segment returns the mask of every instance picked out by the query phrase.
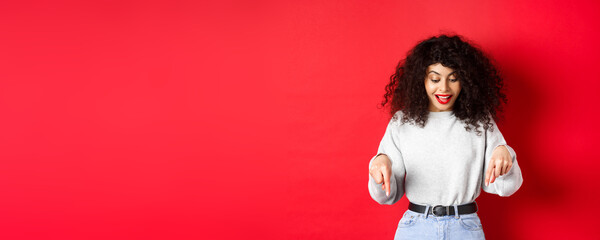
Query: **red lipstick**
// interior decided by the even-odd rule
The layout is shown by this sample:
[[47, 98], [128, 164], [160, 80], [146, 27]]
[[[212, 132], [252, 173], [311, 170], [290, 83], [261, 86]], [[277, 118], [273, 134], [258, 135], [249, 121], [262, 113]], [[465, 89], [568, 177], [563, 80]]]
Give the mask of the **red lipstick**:
[[452, 97], [452, 95], [435, 94], [437, 101], [441, 104], [445, 104], [449, 103], [449, 102]]

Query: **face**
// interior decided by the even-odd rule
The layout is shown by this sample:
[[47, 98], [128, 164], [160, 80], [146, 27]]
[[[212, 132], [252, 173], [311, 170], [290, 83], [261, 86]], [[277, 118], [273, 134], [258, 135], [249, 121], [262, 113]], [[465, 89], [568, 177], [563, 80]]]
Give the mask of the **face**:
[[429, 111], [434, 112], [451, 111], [456, 100], [461, 90], [460, 82], [457, 78], [453, 69], [445, 67], [440, 63], [436, 63], [428, 66], [425, 81], [425, 87], [429, 100]]

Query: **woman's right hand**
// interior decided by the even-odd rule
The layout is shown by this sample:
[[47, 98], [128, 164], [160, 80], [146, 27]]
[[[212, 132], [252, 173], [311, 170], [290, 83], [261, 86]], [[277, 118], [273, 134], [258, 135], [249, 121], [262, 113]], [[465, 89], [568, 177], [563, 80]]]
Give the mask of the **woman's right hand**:
[[376, 157], [373, 161], [369, 170], [370, 175], [374, 180], [378, 184], [382, 184], [382, 189], [386, 192], [386, 196], [390, 196], [390, 188], [391, 166], [391, 162], [389, 158], [385, 154], [381, 154]]

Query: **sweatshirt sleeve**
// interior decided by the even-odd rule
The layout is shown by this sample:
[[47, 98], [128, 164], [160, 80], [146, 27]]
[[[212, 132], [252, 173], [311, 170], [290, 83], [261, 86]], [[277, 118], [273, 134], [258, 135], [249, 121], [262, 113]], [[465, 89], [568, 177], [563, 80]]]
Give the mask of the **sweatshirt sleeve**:
[[401, 153], [398, 146], [398, 121], [394, 121], [392, 117], [388, 125], [378, 148], [378, 153], [372, 157], [368, 167], [370, 168], [373, 161], [378, 155], [385, 154], [390, 159], [392, 166], [392, 174], [390, 180], [390, 196], [386, 196], [385, 191], [381, 188], [382, 184], [377, 184], [369, 174], [368, 188], [371, 198], [380, 204], [384, 204], [391, 205], [398, 201], [404, 195], [404, 186], [405, 168]]
[[[519, 189], [523, 182], [522, 173], [517, 161], [515, 151], [509, 146], [507, 144], [495, 122], [492, 121], [494, 127], [486, 131], [486, 143], [484, 164], [482, 180], [482, 187], [485, 192], [505, 197], [512, 195]], [[489, 164], [493, 151], [498, 147], [504, 145], [508, 150], [512, 159], [513, 165], [505, 175], [497, 177], [494, 183], [490, 183], [489, 186], [485, 186], [485, 174], [489, 166]]]

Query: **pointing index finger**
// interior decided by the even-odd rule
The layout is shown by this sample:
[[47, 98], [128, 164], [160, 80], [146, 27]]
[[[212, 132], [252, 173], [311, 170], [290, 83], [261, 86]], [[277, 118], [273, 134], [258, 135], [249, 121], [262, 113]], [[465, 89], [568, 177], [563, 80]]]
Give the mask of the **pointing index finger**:
[[383, 173], [384, 181], [386, 196], [388, 196], [389, 198], [390, 192], [390, 175], [388, 171], [384, 171]]
[[494, 166], [492, 165], [490, 165], [487, 170], [486, 173], [485, 181], [485, 185], [488, 186], [490, 182], [491, 178], [490, 180], [491, 176], [492, 178]]

